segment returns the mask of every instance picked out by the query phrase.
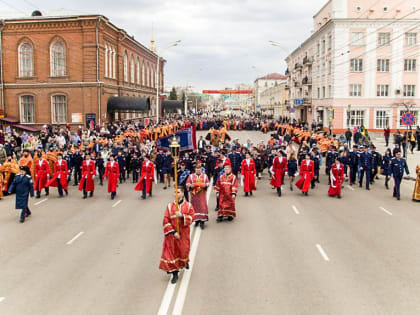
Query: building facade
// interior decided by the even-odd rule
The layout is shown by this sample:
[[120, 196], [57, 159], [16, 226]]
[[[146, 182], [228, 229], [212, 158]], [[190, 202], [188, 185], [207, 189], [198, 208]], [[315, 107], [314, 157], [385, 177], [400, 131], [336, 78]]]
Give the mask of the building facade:
[[292, 112], [295, 117], [309, 122], [313, 120], [323, 122], [324, 126], [330, 126], [336, 131], [363, 125], [370, 130], [378, 131], [388, 126], [393, 130], [406, 128], [400, 118], [409, 110], [416, 118], [416, 125], [419, 125], [420, 103], [420, 71], [419, 67], [420, 15], [420, 0], [404, 1], [397, 3], [381, 0], [329, 0], [314, 17], [314, 30], [311, 36], [286, 58], [288, 69], [289, 100]]
[[286, 111], [286, 102], [288, 90], [286, 90], [287, 80], [282, 80], [281, 82], [267, 89], [260, 94], [261, 96], [260, 100], [261, 104], [261, 109], [262, 113], [267, 115], [271, 115], [276, 118], [282, 116], [288, 116], [288, 111]]
[[253, 86], [254, 93], [253, 98], [254, 96], [254, 107], [255, 111], [262, 112], [263, 107], [262, 100], [262, 93], [268, 89], [283, 83], [287, 80], [287, 77], [283, 75], [277, 73], [273, 73], [267, 75], [263, 77], [257, 78], [254, 82], [254, 88]]
[[[164, 82], [164, 60], [160, 59], [160, 71], [157, 73], [157, 54], [141, 44], [123, 30], [116, 27], [106, 17], [99, 15], [78, 15], [46, 16], [34, 12], [33, 16], [26, 18], [7, 19], [0, 22], [0, 47], [1, 57], [0, 72], [1, 76], [0, 87], [0, 102], [1, 115], [10, 120], [16, 120], [21, 126], [36, 127], [46, 124], [61, 124], [80, 125], [89, 120], [101, 123], [115, 119], [125, 119], [154, 114], [156, 105], [157, 74], [161, 92]], [[110, 113], [106, 110], [109, 97], [148, 98], [153, 109], [146, 113], [132, 112]]]

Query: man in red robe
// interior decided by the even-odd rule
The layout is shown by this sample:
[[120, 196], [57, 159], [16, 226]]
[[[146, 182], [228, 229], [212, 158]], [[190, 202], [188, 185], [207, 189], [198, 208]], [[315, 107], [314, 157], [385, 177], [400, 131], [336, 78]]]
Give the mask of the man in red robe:
[[61, 158], [63, 157], [62, 153], [58, 153], [57, 158], [57, 160], [54, 165], [54, 174], [53, 176], [47, 184], [48, 187], [52, 186], [53, 187], [57, 187], [59, 195], [59, 199], [63, 197], [63, 189], [67, 197], [68, 193], [68, 186], [67, 177], [69, 173], [68, 168], [67, 162]]
[[216, 194], [219, 201], [219, 208], [218, 213], [217, 222], [223, 221], [225, 217], [231, 222], [236, 216], [235, 204], [237, 191], [238, 191], [238, 184], [237, 179], [235, 175], [231, 173], [231, 165], [224, 165], [225, 173], [220, 176], [217, 181], [215, 187]]
[[208, 222], [208, 208], [206, 196], [206, 192], [210, 184], [208, 177], [205, 173], [202, 172], [202, 168], [200, 163], [197, 163], [194, 174], [189, 175], [186, 184], [187, 190], [189, 191], [190, 195], [189, 199], [194, 209], [194, 216], [193, 220], [196, 226], [200, 225], [200, 229], [204, 229], [204, 225], [207, 220]]
[[273, 163], [271, 169], [270, 169], [272, 176], [270, 183], [271, 185], [277, 189], [277, 193], [280, 198], [281, 195], [281, 187], [284, 183], [284, 178], [285, 172], [286, 174], [288, 170], [287, 165], [287, 158], [283, 156], [281, 150], [277, 150], [277, 156], [273, 159]]
[[40, 198], [41, 192], [42, 189], [45, 188], [46, 196], [50, 195], [49, 194], [49, 189], [47, 185], [48, 180], [50, 171], [48, 161], [44, 160], [41, 153], [37, 153], [39, 158], [36, 162], [35, 165], [34, 175], [35, 173], [35, 182], [34, 187], [36, 191], [36, 198]]
[[81, 180], [79, 184], [79, 190], [84, 192], [83, 193], [83, 199], [87, 199], [87, 192], [89, 192], [89, 197], [93, 197], [94, 187], [94, 178], [96, 174], [96, 170], [95, 163], [91, 158], [89, 154], [87, 154], [82, 164], [82, 172], [81, 170], [82, 175]]
[[337, 158], [336, 157], [335, 164], [331, 167], [330, 174], [330, 180], [331, 178], [328, 194], [329, 196], [333, 197], [338, 196], [336, 197], [341, 198], [341, 183], [343, 182], [344, 178], [344, 165], [341, 164], [339, 159]]
[[296, 182], [296, 186], [301, 190], [303, 194], [307, 196], [308, 194], [309, 189], [311, 185], [312, 178], [314, 177], [314, 162], [310, 159], [310, 155], [306, 154], [305, 158], [306, 159], [302, 161], [300, 168], [300, 179]]
[[256, 190], [256, 182], [255, 178], [257, 173], [256, 171], [255, 162], [251, 157], [248, 151], [245, 156], [245, 158], [241, 163], [241, 185], [243, 186], [246, 198], [249, 194], [252, 196], [254, 190]]
[[146, 194], [149, 194], [150, 198], [152, 196], [153, 180], [156, 184], [157, 182], [154, 163], [150, 160], [150, 156], [146, 155], [145, 154], [141, 169], [141, 175], [140, 179], [135, 187], [136, 192], [137, 191], [142, 191], [142, 195], [141, 197], [142, 199], [146, 199]]
[[120, 176], [119, 165], [114, 159], [116, 158], [112, 155], [109, 158], [109, 160], [106, 165], [105, 170], [104, 177], [109, 179], [108, 180], [108, 193], [111, 193], [111, 199], [112, 201], [115, 197], [118, 184], [118, 180]]
[[189, 269], [190, 231], [190, 225], [192, 224], [194, 213], [194, 209], [191, 204], [183, 199], [184, 195], [182, 187], [178, 187], [175, 193], [178, 200], [178, 207], [175, 201], [171, 202], [166, 208], [163, 221], [163, 227], [164, 237], [163, 248], [159, 268], [160, 269], [172, 274], [171, 282], [174, 284], [177, 282], [180, 269], [185, 268]]

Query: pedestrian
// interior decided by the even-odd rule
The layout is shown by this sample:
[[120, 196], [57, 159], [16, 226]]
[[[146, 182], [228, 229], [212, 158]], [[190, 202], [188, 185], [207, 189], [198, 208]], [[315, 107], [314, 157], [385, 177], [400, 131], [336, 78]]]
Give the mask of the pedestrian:
[[74, 178], [74, 182], [73, 186], [78, 186], [81, 179], [81, 169], [83, 161], [84, 160], [81, 154], [79, 147], [76, 147], [74, 152], [71, 157], [71, 163], [73, 170]]
[[146, 194], [149, 194], [150, 198], [152, 196], [153, 182], [154, 180], [157, 185], [157, 182], [154, 163], [150, 161], [150, 157], [149, 155], [145, 155], [141, 170], [141, 176], [135, 188], [136, 191], [142, 191], [142, 195], [141, 197], [142, 199], [146, 199]]
[[232, 221], [236, 216], [236, 212], [235, 205], [236, 197], [238, 190], [238, 186], [237, 179], [235, 175], [231, 173], [231, 168], [230, 164], [224, 166], [225, 173], [220, 176], [215, 186], [216, 195], [219, 201], [217, 222], [222, 222], [226, 217], [228, 221]]
[[[253, 191], [257, 190], [256, 189], [256, 179], [257, 171], [255, 166], [255, 162], [251, 157], [250, 153], [248, 151], [245, 155], [245, 159], [241, 161], [241, 184], [243, 187], [246, 198], [249, 195], [253, 196]], [[237, 176], [234, 173], [235, 177]]]
[[349, 127], [345, 133], [346, 143], [349, 145], [347, 146], [351, 146], [352, 134], [351, 130], [350, 129]]
[[38, 152], [38, 160], [35, 164], [34, 177], [35, 175], [35, 183], [34, 187], [36, 192], [36, 198], [40, 198], [41, 193], [42, 189], [45, 189], [45, 193], [47, 197], [49, 194], [49, 189], [47, 185], [50, 175], [50, 169], [48, 161], [46, 161], [43, 157], [42, 153]]
[[366, 190], [370, 190], [369, 186], [370, 182], [371, 171], [373, 166], [373, 159], [372, 154], [368, 151], [368, 147], [366, 144], [364, 147], [364, 151], [360, 155], [359, 163], [360, 167], [360, 171], [359, 186], [362, 187], [363, 179], [365, 175], [366, 185]]
[[[276, 157], [274, 158], [272, 166], [270, 170], [272, 177], [270, 182], [271, 186], [275, 187], [277, 191], [279, 198], [282, 194], [281, 187], [284, 183], [284, 177], [288, 170], [288, 167], [287, 158], [283, 156], [281, 150], [277, 150], [276, 155]], [[294, 152], [291, 152], [290, 157], [294, 156]]]
[[193, 222], [194, 208], [189, 202], [183, 200], [183, 189], [180, 186], [175, 192], [175, 198], [178, 202], [174, 201], [168, 204], [165, 211], [163, 222], [163, 227], [164, 237], [162, 253], [159, 266], [160, 269], [172, 275], [171, 283], [173, 284], [177, 283], [179, 271], [184, 268], [189, 269], [190, 235], [190, 226]]
[[111, 200], [115, 199], [118, 184], [118, 180], [120, 177], [120, 168], [119, 164], [115, 161], [115, 156], [111, 155], [109, 158], [109, 160], [106, 165], [105, 169], [105, 173], [104, 177], [108, 179], [108, 193], [111, 193]]
[[124, 155], [123, 154], [122, 150], [119, 150], [117, 154], [116, 160], [119, 167], [119, 176], [120, 184], [126, 181], [126, 156]]
[[167, 189], [167, 187], [170, 187], [171, 178], [171, 174], [172, 166], [173, 159], [171, 155], [171, 152], [168, 150], [163, 158], [162, 163], [162, 172], [164, 179], [164, 185], [163, 189]]
[[297, 162], [297, 160], [294, 152], [293, 151], [290, 155], [290, 158], [288, 159], [287, 168], [289, 179], [290, 190], [293, 191], [293, 185], [294, 179], [296, 175], [298, 167]]
[[20, 173], [16, 175], [11, 185], [8, 190], [9, 193], [16, 193], [15, 206], [16, 210], [21, 210], [20, 221], [22, 224], [25, 220], [25, 218], [30, 216], [31, 212], [28, 205], [29, 194], [32, 198], [34, 195], [34, 189], [33, 185], [32, 178], [29, 174], [29, 170], [25, 167], [20, 167]]
[[389, 127], [386, 127], [384, 130], [384, 136], [386, 144], [386, 147], [390, 146], [389, 145], [389, 139], [391, 132]]
[[308, 192], [310, 188], [311, 183], [314, 176], [314, 162], [310, 159], [310, 155], [309, 153], [305, 155], [305, 160], [302, 161], [300, 167], [300, 176], [301, 176], [297, 182], [296, 181], [296, 186], [301, 190], [304, 195], [308, 196]]
[[415, 201], [420, 202], [420, 164], [418, 164], [416, 168], [416, 172], [417, 176], [416, 181], [414, 188], [413, 197], [413, 201]]
[[401, 152], [397, 152], [396, 157], [394, 157], [391, 161], [390, 168], [391, 166], [391, 172], [394, 178], [394, 186], [393, 197], [397, 198], [397, 200], [400, 200], [400, 185], [403, 178], [404, 172], [404, 170], [408, 176], [409, 174], [409, 170], [405, 159], [401, 157]]
[[63, 158], [63, 154], [58, 152], [57, 157], [57, 161], [55, 162], [54, 169], [54, 174], [52, 178], [48, 181], [47, 186], [48, 187], [52, 186], [53, 187], [57, 187], [59, 195], [59, 199], [63, 197], [63, 189], [67, 197], [68, 193], [68, 183], [67, 179], [68, 173], [68, 168], [67, 163]]
[[105, 161], [103, 157], [101, 152], [98, 152], [96, 156], [95, 163], [98, 172], [100, 184], [101, 186], [103, 185], [103, 181], [105, 170]]
[[341, 163], [339, 158], [336, 158], [335, 163], [332, 167], [330, 171], [330, 176], [331, 180], [329, 189], [328, 194], [331, 198], [337, 196], [340, 200], [341, 196], [341, 193], [342, 183], [344, 179], [344, 165]]
[[93, 197], [94, 189], [94, 178], [96, 174], [96, 170], [95, 163], [91, 158], [90, 154], [86, 154], [85, 159], [82, 164], [81, 175], [81, 179], [78, 187], [80, 191], [83, 191], [83, 199], [87, 199], [87, 194], [89, 191], [89, 197]]
[[388, 148], [382, 158], [382, 163], [383, 175], [385, 175], [385, 185], [386, 189], [389, 189], [389, 187], [388, 183], [392, 174], [391, 174], [390, 170], [390, 166], [392, 158], [393, 157], [392, 154], [391, 150]]
[[194, 209], [194, 215], [193, 220], [196, 226], [200, 226], [201, 229], [204, 229], [205, 224], [208, 220], [208, 207], [207, 203], [206, 192], [210, 184], [209, 180], [207, 176], [202, 169], [201, 164], [197, 163], [195, 169], [195, 173], [188, 176], [186, 187], [189, 192], [190, 196], [190, 201]]

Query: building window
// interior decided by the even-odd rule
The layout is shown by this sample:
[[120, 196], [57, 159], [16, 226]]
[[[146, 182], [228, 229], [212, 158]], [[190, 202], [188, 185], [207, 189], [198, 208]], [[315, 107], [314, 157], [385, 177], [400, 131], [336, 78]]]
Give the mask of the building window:
[[413, 85], [404, 85], [404, 89], [403, 96], [410, 97], [414, 97], [415, 95], [415, 87], [417, 86]]
[[109, 76], [108, 69], [108, 65], [109, 61], [108, 54], [109, 52], [108, 47], [109, 46], [105, 45], [105, 59], [104, 57], [105, 65], [105, 77], [108, 77]]
[[414, 110], [408, 110], [410, 111], [405, 110], [401, 110], [403, 111], [400, 111], [399, 123], [400, 127], [406, 127], [403, 123], [402, 118], [407, 112], [411, 112], [414, 116], [415, 117], [415, 121], [414, 126], [417, 126], [419, 123], [418, 115], [418, 111]]
[[138, 58], [137, 57], [136, 68], [136, 82], [139, 86], [140, 84], [140, 62]]
[[364, 33], [362, 32], [352, 32], [351, 35], [351, 45], [354, 46], [363, 46], [364, 44]]
[[320, 96], [320, 88], [317, 88], [317, 97], [319, 100]]
[[149, 66], [150, 65], [146, 64], [146, 86], [148, 86], [149, 88], [150, 84], [150, 73]]
[[405, 45], [408, 46], [413, 46], [417, 44], [417, 33], [407, 32], [409, 33], [405, 33]]
[[53, 123], [59, 124], [66, 123], [67, 119], [67, 115], [66, 96], [64, 95], [56, 95], [52, 96], [52, 117]]
[[29, 77], [33, 76], [33, 52], [32, 45], [28, 43], [24, 43], [19, 46], [18, 53], [19, 76], [22, 77]]
[[389, 96], [389, 85], [377, 85], [377, 96], [380, 97], [385, 97]]
[[324, 40], [322, 40], [322, 54], [325, 54], [326, 48], [326, 41]]
[[55, 41], [51, 46], [50, 52], [51, 60], [51, 76], [54, 77], [65, 76], [66, 72], [65, 52], [65, 48], [64, 44], [60, 41]]
[[332, 63], [330, 60], [328, 63], [328, 74], [331, 74], [332, 68]]
[[404, 71], [407, 72], [415, 72], [416, 70], [416, 59], [405, 59], [404, 62]]
[[322, 97], [325, 98], [326, 96], [326, 90], [325, 86], [323, 87], [322, 88]]
[[377, 112], [376, 110], [376, 115], [375, 119], [376, 125], [376, 129], [382, 129], [386, 128], [390, 126], [389, 122], [390, 122], [389, 112], [385, 110], [378, 110]]
[[348, 127], [350, 128], [356, 126], [360, 126], [364, 125], [365, 111], [363, 110], [351, 110], [346, 113], [351, 116], [347, 118], [348, 123]]
[[332, 87], [330, 84], [328, 87], [328, 97], [331, 98], [332, 96]]
[[130, 62], [130, 75], [131, 83], [135, 83], [135, 68], [134, 59], [132, 55]]
[[34, 123], [35, 121], [34, 99], [34, 97], [30, 95], [25, 95], [20, 97], [21, 117], [21, 122], [24, 123]]
[[332, 48], [332, 35], [329, 35], [328, 38], [328, 50], [331, 50]]
[[124, 53], [123, 60], [123, 69], [124, 81], [127, 82], [128, 82], [128, 57], [126, 53]]
[[378, 36], [378, 45], [381, 46], [389, 46], [390, 44], [390, 33], [388, 32], [384, 33], [379, 33]]
[[143, 61], [142, 68], [142, 85], [145, 86], [145, 65]]
[[116, 79], [116, 51], [114, 47], [112, 50], [112, 78], [115, 79]]
[[361, 97], [362, 95], [362, 85], [360, 84], [350, 84], [350, 91], [349, 96], [354, 97]]
[[363, 70], [363, 59], [351, 59], [350, 62], [350, 71], [353, 72], [362, 72]]
[[317, 46], [317, 53], [319, 56], [320, 52], [320, 44], [318, 41]]
[[377, 71], [380, 72], [389, 72], [390, 59], [378, 59], [377, 62]]

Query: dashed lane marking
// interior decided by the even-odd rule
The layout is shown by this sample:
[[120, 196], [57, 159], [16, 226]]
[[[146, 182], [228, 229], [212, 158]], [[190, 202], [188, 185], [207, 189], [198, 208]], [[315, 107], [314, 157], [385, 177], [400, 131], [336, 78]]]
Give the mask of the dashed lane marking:
[[383, 207], [382, 206], [378, 208], [380, 209], [389, 215], [392, 216], [393, 214], [389, 211]]
[[5, 299], [5, 297], [0, 297], [0, 303], [4, 301]]
[[46, 198], [44, 199], [39, 201], [34, 204], [34, 205], [38, 205], [48, 200], [48, 198]]
[[296, 206], [293, 205], [292, 208], [297, 215], [301, 214], [300, 213], [298, 209], [297, 210]]
[[116, 207], [116, 206], [122, 202], [122, 200], [117, 201], [113, 206], [112, 204], [112, 208]]
[[69, 241], [65, 244], [70, 245], [75, 241], [81, 236], [85, 233], [83, 232], [84, 231], [80, 232]]
[[355, 190], [352, 186], [348, 185], [347, 186], [350, 190], [355, 191]]
[[316, 244], [316, 246], [321, 255], [325, 261], [329, 261], [329, 258], [321, 246], [322, 245]]

